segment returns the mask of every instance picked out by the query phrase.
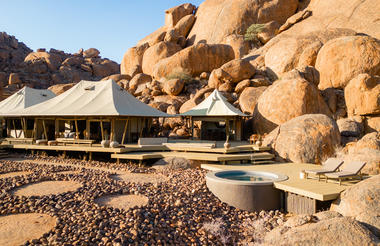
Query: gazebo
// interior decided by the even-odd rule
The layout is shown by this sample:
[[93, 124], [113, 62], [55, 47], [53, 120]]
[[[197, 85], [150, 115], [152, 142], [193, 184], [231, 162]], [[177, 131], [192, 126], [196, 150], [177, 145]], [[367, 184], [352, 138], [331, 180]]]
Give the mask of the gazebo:
[[232, 140], [241, 141], [242, 131], [242, 118], [248, 116], [230, 104], [224, 96], [218, 90], [214, 90], [206, 99], [199, 104], [188, 111], [179, 115], [190, 119], [192, 136], [194, 136], [194, 121], [200, 121], [201, 125], [200, 140]]
[[16, 111], [8, 115], [8, 117], [26, 117], [35, 119], [35, 125], [33, 129], [33, 138], [38, 139], [53, 140], [59, 138], [70, 138], [99, 141], [104, 140], [116, 141], [122, 144], [126, 142], [136, 142], [143, 134], [147, 134], [152, 124], [152, 119], [162, 117], [172, 117], [167, 114], [144, 104], [118, 85], [112, 80], [104, 81], [82, 81], [67, 91], [52, 99], [31, 107], [22, 110]]
[[[11, 96], [0, 102], [0, 117], [3, 119], [8, 115], [12, 114], [12, 112], [19, 111], [23, 110], [35, 105], [46, 101], [55, 97], [56, 96], [52, 91], [48, 90], [40, 89], [36, 89], [25, 86], [20, 90], [15, 93]], [[30, 137], [31, 132], [34, 123], [33, 119], [27, 119], [19, 115], [15, 117], [6, 117], [6, 120], [1, 122], [6, 122], [7, 136], [15, 138], [25, 138]]]

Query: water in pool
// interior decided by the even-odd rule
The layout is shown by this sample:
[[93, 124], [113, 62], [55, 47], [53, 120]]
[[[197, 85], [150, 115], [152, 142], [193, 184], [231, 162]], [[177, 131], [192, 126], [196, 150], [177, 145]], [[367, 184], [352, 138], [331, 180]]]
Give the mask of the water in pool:
[[271, 181], [272, 179], [268, 177], [258, 176], [247, 175], [237, 174], [231, 174], [227, 175], [223, 175], [223, 178], [230, 179], [230, 180], [247, 181]]

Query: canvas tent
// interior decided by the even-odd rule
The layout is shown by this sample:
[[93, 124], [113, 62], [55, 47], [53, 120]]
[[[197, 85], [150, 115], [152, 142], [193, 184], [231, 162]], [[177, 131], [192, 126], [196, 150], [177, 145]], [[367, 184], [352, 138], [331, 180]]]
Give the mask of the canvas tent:
[[[112, 80], [105, 81], [81, 81], [69, 90], [54, 98], [38, 105], [14, 112], [8, 116], [17, 116], [32, 117], [42, 121], [43, 129], [35, 134], [37, 138], [42, 135], [49, 140], [58, 137], [62, 137], [64, 132], [74, 131], [77, 137], [88, 139], [92, 139], [91, 132], [94, 133], [98, 128], [101, 131], [101, 140], [111, 139], [119, 142], [123, 142], [133, 137], [134, 141], [151, 125], [152, 118], [165, 117], [170, 117], [170, 115], [153, 108], [143, 103], [123, 89]], [[100, 136], [94, 136], [99, 138]]]
[[230, 137], [235, 140], [241, 140], [241, 131], [242, 117], [249, 117], [243, 113], [228, 102], [226, 98], [218, 90], [214, 90], [204, 101], [199, 104], [188, 111], [179, 115], [189, 118], [191, 122], [192, 133], [193, 132], [194, 126], [194, 121], [201, 121], [201, 129], [200, 138], [208, 140], [212, 139], [216, 139], [220, 140], [223, 138], [229, 139]]
[[[4, 118], [3, 117], [17, 111], [23, 110], [32, 106], [44, 102], [56, 96], [52, 91], [48, 90], [40, 89], [35, 89], [25, 86], [20, 90], [15, 93], [11, 96], [0, 102], [0, 117]], [[7, 134], [1, 134], [3, 135], [7, 135], [11, 137], [16, 137], [20, 138], [22, 137], [26, 137], [26, 132], [31, 125], [33, 125], [33, 120], [27, 120], [21, 117], [14, 117], [12, 118], [7, 118], [7, 120], [2, 122], [7, 124], [3, 125], [3, 128], [7, 128]]]

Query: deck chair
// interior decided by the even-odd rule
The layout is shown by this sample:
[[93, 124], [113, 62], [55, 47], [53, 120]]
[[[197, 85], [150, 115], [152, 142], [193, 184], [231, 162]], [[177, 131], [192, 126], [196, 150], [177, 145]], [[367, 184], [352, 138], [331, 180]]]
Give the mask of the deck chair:
[[326, 179], [324, 180], [327, 182], [329, 178], [334, 179], [338, 179], [339, 181], [339, 185], [341, 185], [342, 178], [343, 179], [350, 178], [354, 178], [358, 177], [362, 180], [361, 170], [366, 164], [366, 162], [356, 161], [351, 161], [346, 164], [346, 165], [343, 169], [343, 170], [339, 172], [327, 173], [325, 175]]
[[321, 174], [322, 175], [323, 175], [327, 173], [331, 173], [336, 172], [339, 167], [343, 164], [343, 161], [339, 159], [334, 158], [330, 158], [324, 162], [322, 166], [322, 168], [318, 169], [309, 170], [305, 170], [306, 178], [306, 179], [308, 178], [308, 174], [313, 174], [318, 176], [318, 181], [320, 181]]

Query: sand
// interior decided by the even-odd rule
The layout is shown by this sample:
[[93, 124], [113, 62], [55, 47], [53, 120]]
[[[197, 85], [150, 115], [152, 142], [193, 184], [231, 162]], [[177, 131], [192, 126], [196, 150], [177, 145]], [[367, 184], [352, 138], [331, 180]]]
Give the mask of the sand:
[[121, 174], [111, 175], [111, 178], [115, 180], [127, 182], [138, 183], [159, 183], [167, 181], [168, 178], [163, 175], [157, 174], [153, 174], [135, 173], [129, 173], [125, 174]]
[[33, 173], [31, 172], [23, 171], [19, 171], [17, 172], [12, 172], [4, 173], [0, 174], [0, 179], [12, 177], [21, 176], [27, 175]]
[[27, 240], [37, 239], [41, 237], [52, 229], [56, 226], [56, 220], [55, 218], [45, 214], [33, 213], [28, 213], [24, 214], [14, 214], [10, 215], [0, 216], [0, 245], [4, 246], [24, 244]]
[[42, 182], [33, 183], [26, 185], [24, 185], [15, 189], [11, 190], [11, 194], [18, 196], [42, 196], [46, 195], [59, 194], [71, 191], [75, 191], [80, 188], [82, 184], [77, 182], [71, 181], [44, 181]]
[[148, 197], [140, 195], [107, 195], [99, 198], [95, 199], [95, 202], [102, 206], [109, 206], [115, 208], [127, 210], [134, 207], [139, 207], [147, 205], [149, 200]]

